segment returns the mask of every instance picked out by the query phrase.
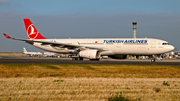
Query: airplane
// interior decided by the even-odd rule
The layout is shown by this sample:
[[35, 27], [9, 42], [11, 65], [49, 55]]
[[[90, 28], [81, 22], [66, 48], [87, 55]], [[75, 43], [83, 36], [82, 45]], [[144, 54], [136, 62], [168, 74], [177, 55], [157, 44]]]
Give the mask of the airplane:
[[44, 56], [47, 57], [57, 57], [58, 56], [57, 53], [49, 52], [43, 52]]
[[29, 56], [41, 56], [43, 54], [40, 52], [26, 52], [28, 51], [24, 48], [26, 47], [23, 47], [23, 53]]
[[[146, 56], [157, 55], [164, 53], [170, 52], [171, 51], [175, 48], [166, 41], [158, 39], [148, 38], [105, 38], [85, 39], [48, 39], [41, 35], [34, 26], [30, 20], [31, 19], [25, 18], [27, 19], [23, 19], [25, 24], [25, 26], [27, 33], [29, 39], [22, 39], [10, 37], [10, 36], [4, 33], [3, 33], [6, 38], [9, 39], [18, 40], [23, 41], [32, 45], [38, 48], [51, 52], [59, 53], [64, 54], [75, 54], [72, 57], [73, 60], [82, 60], [85, 58], [92, 60], [99, 60], [101, 56], [107, 56], [114, 59], [126, 59], [127, 55], [135, 55], [139, 56], [142, 55]], [[155, 58], [150, 61], [155, 62]]]

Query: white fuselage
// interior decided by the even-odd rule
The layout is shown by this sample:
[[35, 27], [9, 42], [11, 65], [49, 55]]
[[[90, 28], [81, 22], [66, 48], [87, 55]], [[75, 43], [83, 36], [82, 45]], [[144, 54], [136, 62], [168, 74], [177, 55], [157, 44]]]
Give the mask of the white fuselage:
[[42, 55], [42, 53], [40, 52], [24, 52], [24, 54], [32, 56]]
[[46, 56], [56, 56], [57, 54], [58, 53], [48, 52], [47, 52], [42, 53]]
[[[173, 50], [175, 48], [171, 45], [168, 45], [170, 44], [166, 41], [158, 39], [144, 38], [111, 38], [105, 39], [101, 38], [103, 39], [43, 39], [43, 41], [47, 41], [63, 43], [70, 44], [85, 46], [89, 46], [94, 47], [107, 49], [107, 51], [105, 51], [101, 52], [101, 55], [113, 55], [117, 54], [132, 55], [152, 55], [165, 53]], [[49, 45], [41, 45], [41, 43], [38, 43], [34, 42], [34, 46], [42, 49], [48, 51], [59, 53], [74, 53], [78, 52], [74, 49], [63, 48], [51, 46]]]
[[24, 48], [26, 47], [23, 47], [23, 53], [30, 56], [39, 56], [43, 54], [40, 52], [26, 52], [28, 51]]

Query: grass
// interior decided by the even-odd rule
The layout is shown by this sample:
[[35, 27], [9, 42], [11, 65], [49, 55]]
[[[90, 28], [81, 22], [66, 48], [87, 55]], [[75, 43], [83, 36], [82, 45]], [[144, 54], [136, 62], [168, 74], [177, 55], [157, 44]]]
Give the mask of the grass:
[[0, 55], [24, 55], [26, 54], [20, 53], [0, 53]]
[[109, 96], [108, 101], [129, 101], [129, 100], [123, 97], [121, 92], [119, 95], [119, 93], [115, 93], [117, 94], [112, 97], [110, 97]]
[[[19, 101], [30, 100], [36, 101], [43, 100], [60, 100], [67, 101], [71, 100], [78, 101], [86, 100], [95, 101], [116, 101], [120, 100], [129, 101], [148, 101], [152, 100], [161, 101], [167, 100], [176, 101], [180, 99], [180, 70], [179, 66], [154, 66], [156, 65], [148, 66], [126, 65], [65, 65], [43, 64], [0, 64], [0, 100], [4, 101], [11, 100]], [[116, 93], [120, 91], [122, 93]]]
[[167, 82], [169, 81], [165, 82], [164, 80], [163, 85], [169, 86], [171, 85]]
[[50, 65], [46, 64], [48, 65], [42, 65], [45, 67], [49, 69], [60, 69], [60, 68], [54, 65]]
[[[124, 99], [132, 101], [155, 101], [153, 100], [160, 101], [178, 101], [180, 98], [180, 79], [176, 78], [72, 78], [74, 77], [68, 78], [48, 77], [44, 77], [42, 78], [0, 78], [0, 100], [5, 101], [10, 99], [15, 101], [34, 100], [32, 101], [42, 100], [55, 100], [68, 101], [72, 100], [77, 101], [107, 101], [113, 98], [114, 99]], [[162, 86], [162, 81], [167, 81], [172, 85], [168, 86]], [[117, 92], [121, 92], [122, 93], [117, 93]]]
[[126, 65], [63, 65], [43, 64], [0, 64], [0, 78], [19, 77], [87, 77], [92, 78], [96, 77], [115, 78], [180, 78], [180, 68], [177, 66], [146, 66]]

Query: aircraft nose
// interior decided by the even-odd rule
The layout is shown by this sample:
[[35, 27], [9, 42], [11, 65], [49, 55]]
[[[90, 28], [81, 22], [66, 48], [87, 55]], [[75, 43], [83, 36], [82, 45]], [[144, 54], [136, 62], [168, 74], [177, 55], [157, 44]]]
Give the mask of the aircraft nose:
[[175, 49], [175, 47], [171, 45], [170, 49], [173, 50]]

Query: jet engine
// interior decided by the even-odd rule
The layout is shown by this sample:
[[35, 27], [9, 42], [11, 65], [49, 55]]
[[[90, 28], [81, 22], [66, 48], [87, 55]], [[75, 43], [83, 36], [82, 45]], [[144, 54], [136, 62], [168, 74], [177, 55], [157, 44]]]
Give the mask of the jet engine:
[[115, 59], [126, 59], [127, 57], [127, 55], [121, 55], [117, 54], [119, 55], [113, 55], [107, 56], [112, 58]]
[[95, 59], [99, 59], [100, 57], [100, 52], [97, 50], [83, 50], [79, 52], [79, 56], [84, 58]]

